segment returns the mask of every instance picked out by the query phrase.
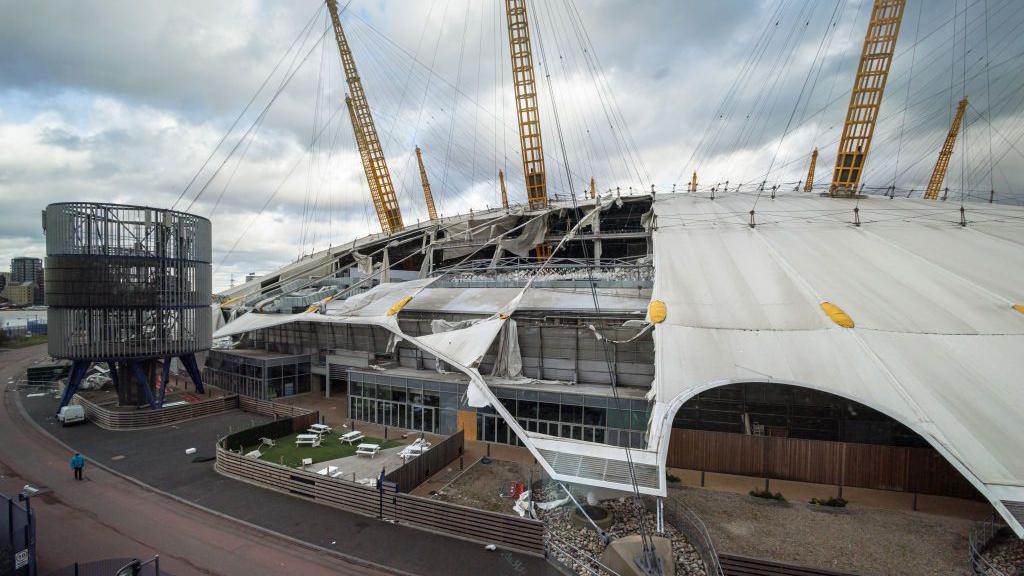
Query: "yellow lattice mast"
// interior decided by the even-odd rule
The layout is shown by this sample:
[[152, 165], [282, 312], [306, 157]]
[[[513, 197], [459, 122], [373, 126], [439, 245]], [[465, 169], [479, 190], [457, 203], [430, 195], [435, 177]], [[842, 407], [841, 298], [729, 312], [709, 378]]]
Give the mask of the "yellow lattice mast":
[[548, 202], [545, 166], [541, 134], [536, 85], [526, 7], [526, 0], [506, 0], [506, 8], [513, 80], [519, 125], [520, 143], [528, 201], [531, 209], [547, 207]]
[[689, 185], [689, 192], [694, 193], [697, 191], [697, 175], [696, 171], [693, 171], [692, 177], [691, 181]]
[[499, 175], [500, 187], [502, 206], [504, 208], [508, 208], [508, 201], [504, 175], [502, 170], [499, 170]]
[[833, 196], [853, 196], [857, 191], [865, 160], [869, 151], [881, 101], [891, 64], [905, 6], [907, 0], [875, 0], [861, 55], [839, 146], [830, 191]]
[[591, 177], [590, 182], [590, 195], [591, 199], [596, 199], [596, 194], [595, 181], [594, 177]]
[[807, 177], [804, 187], [804, 192], [811, 192], [813, 188], [813, 184], [816, 166], [816, 162], [818, 155], [818, 150], [819, 149], [815, 148], [812, 153]]
[[937, 200], [939, 192], [945, 179], [949, 163], [963, 119], [968, 100], [965, 98], [959, 102], [955, 116], [951, 125], [946, 139], [941, 149], [926, 191], [924, 198], [930, 200]]
[[404, 228], [401, 214], [391, 177], [361, 81], [339, 17], [336, 0], [326, 0], [330, 14], [351, 98], [346, 99], [363, 162], [373, 201], [382, 229], [386, 233], [398, 232]]
[[[375, 179], [372, 177], [373, 169], [365, 139], [354, 110], [351, 98], [346, 94], [345, 103], [348, 111], [353, 129], [355, 139], [360, 155], [361, 161], [371, 195], [374, 200], [375, 207], [379, 206], [377, 199], [379, 195]], [[383, 217], [380, 221], [383, 229], [386, 221]], [[378, 207], [378, 217], [382, 216]]]
[[417, 158], [425, 200], [430, 220], [434, 220], [437, 219], [437, 215], [428, 178], [425, 169], [420, 148], [416, 146], [415, 150]]

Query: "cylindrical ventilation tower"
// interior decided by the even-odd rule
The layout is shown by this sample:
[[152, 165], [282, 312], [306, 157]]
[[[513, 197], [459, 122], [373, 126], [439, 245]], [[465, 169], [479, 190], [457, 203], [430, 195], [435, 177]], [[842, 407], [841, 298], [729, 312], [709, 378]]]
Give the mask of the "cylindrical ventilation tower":
[[75, 202], [50, 204], [44, 212], [43, 225], [47, 243], [45, 294], [48, 309], [49, 351], [51, 356], [73, 360], [72, 370], [60, 406], [68, 404], [93, 361], [108, 363], [121, 405], [148, 404], [155, 409], [162, 405], [171, 358], [179, 356], [199, 391], [203, 389], [194, 353], [209, 349], [211, 342], [211, 221], [188, 213], [145, 207], [113, 204]]

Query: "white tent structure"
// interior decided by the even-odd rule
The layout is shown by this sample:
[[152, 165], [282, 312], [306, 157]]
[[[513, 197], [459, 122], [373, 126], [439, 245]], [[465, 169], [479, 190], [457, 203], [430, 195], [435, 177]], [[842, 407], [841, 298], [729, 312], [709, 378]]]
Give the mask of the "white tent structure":
[[[1024, 314], [1018, 305], [1024, 302], [1024, 208], [966, 203], [962, 227], [960, 203], [879, 198], [855, 200], [792, 194], [771, 199], [767, 194], [711, 198], [686, 195], [659, 197], [655, 205], [655, 282], [653, 299], [665, 302], [666, 320], [655, 327], [656, 373], [653, 391], [655, 402], [649, 445], [664, 465], [672, 419], [681, 404], [706, 389], [737, 382], [777, 382], [809, 387], [854, 400], [886, 414], [917, 432], [949, 460], [995, 507], [1019, 535], [1024, 535], [1024, 362]], [[853, 321], [852, 329], [838, 325], [821, 305], [824, 301], [835, 305]]]
[[[564, 297], [567, 309], [588, 310], [588, 298], [538, 289], [430, 289], [431, 279], [381, 285], [368, 292], [328, 306], [325, 314], [246, 314], [217, 331], [215, 338], [297, 321], [379, 325], [470, 376], [469, 401], [472, 406], [492, 405], [553, 479], [629, 491], [634, 477], [642, 493], [666, 494], [665, 468], [672, 421], [678, 407], [702, 391], [733, 382], [776, 382], [808, 387], [853, 400], [886, 414], [918, 433], [948, 459], [995, 507], [1019, 536], [1024, 534], [1024, 394], [1024, 208], [971, 203], [937, 202], [886, 198], [836, 199], [796, 193], [774, 197], [734, 193], [713, 199], [695, 194], [659, 195], [646, 222], [652, 224], [655, 274], [653, 299], [665, 304], [666, 316], [654, 329], [655, 377], [649, 396], [654, 403], [646, 450], [631, 450], [632, 475], [624, 448], [526, 432], [502, 406], [476, 367], [515, 309], [554, 306]], [[396, 319], [402, 309], [472, 312], [492, 315], [470, 327], [416, 338], [402, 333]], [[636, 310], [636, 302], [610, 295], [601, 297], [613, 309]], [[838, 324], [821, 304], [830, 303], [852, 320], [852, 328]]]

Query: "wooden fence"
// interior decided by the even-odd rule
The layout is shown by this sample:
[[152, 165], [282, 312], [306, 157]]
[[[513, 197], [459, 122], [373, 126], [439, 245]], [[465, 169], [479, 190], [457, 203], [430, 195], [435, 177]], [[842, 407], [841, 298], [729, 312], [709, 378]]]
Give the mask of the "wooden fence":
[[[148, 408], [139, 410], [116, 410], [93, 402], [76, 393], [72, 401], [82, 406], [88, 420], [105, 429], [112, 430], [131, 430], [157, 427], [211, 415], [235, 409], [256, 413], [277, 419], [319, 413], [305, 408], [234, 394], [209, 398], [187, 404], [162, 408], [154, 410]], [[311, 423], [318, 421], [314, 417]]]
[[77, 394], [73, 402], [82, 406], [88, 420], [105, 429], [112, 430], [129, 430], [158, 427], [196, 418], [212, 415], [241, 407], [238, 395], [210, 398], [182, 405], [163, 408], [156, 410], [149, 409], [135, 410], [116, 410], [90, 401]]
[[395, 492], [391, 489], [384, 492], [343, 479], [337, 479], [252, 458], [225, 449], [222, 444], [218, 444], [215, 468], [220, 473], [268, 488], [345, 510], [430, 531], [444, 534], [484, 544], [492, 544], [536, 555], [544, 555], [544, 525], [539, 521], [495, 513]]
[[460, 430], [433, 446], [426, 452], [390, 472], [385, 476], [386, 480], [396, 483], [399, 491], [405, 493], [410, 492], [433, 474], [437, 472], [462, 455], [464, 448], [464, 431]]
[[667, 459], [667, 466], [676, 468], [824, 484], [910, 492], [976, 499], [982, 498], [977, 491], [954, 467], [932, 448], [902, 447], [749, 435], [686, 429], [673, 429]]

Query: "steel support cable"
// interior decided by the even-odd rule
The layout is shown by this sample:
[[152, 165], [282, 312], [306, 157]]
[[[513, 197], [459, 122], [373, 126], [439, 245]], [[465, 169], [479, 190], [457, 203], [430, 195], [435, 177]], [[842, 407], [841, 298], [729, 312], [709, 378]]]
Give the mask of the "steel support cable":
[[203, 163], [169, 208], [173, 209], [191, 187], [227, 138], [251, 106], [295, 46], [304, 33], [308, 38], [310, 27], [320, 14], [323, 8], [319, 6], [312, 16], [287, 49], [240, 112], [212, 150]]
[[459, 91], [458, 87], [461, 83], [465, 49], [469, 20], [469, 8], [467, 0], [466, 14], [461, 38], [459, 55], [455, 87], [452, 97], [452, 117], [449, 130], [448, 143], [445, 156], [444, 167], [441, 184], [439, 190], [442, 197], [447, 196], [448, 175], [452, 141], [454, 133], [454, 129], [458, 108], [458, 101]]
[[650, 176], [645, 164], [639, 153], [639, 148], [636, 143], [628, 124], [625, 119], [615, 96], [615, 92], [611, 90], [598, 53], [580, 16], [579, 25], [586, 41], [586, 45], [589, 49], [588, 52], [592, 57], [600, 78], [607, 88], [607, 93], [611, 106], [612, 116], [618, 118], [617, 125], [620, 136], [624, 141], [627, 151], [631, 153], [635, 171], [640, 182], [645, 185], [651, 182]]
[[[577, 143], [576, 154], [581, 157], [575, 162], [576, 165], [585, 164], [587, 172], [593, 177], [600, 177], [607, 182], [612, 182], [613, 178], [602, 173], [598, 174], [593, 155], [596, 151], [595, 140], [595, 135], [603, 136], [600, 131], [592, 130], [586, 115], [581, 112], [586, 109], [585, 102], [580, 102], [579, 90], [573, 90], [570, 83], [568, 90], [572, 104], [568, 110], [574, 116], [570, 123], [575, 129], [575, 139]], [[587, 72], [584, 66], [579, 65], [573, 51], [568, 48], [563, 48], [560, 39], [564, 36], [561, 31], [553, 37], [560, 55], [559, 61], [562, 71], [563, 77], [568, 79], [577, 74], [582, 75]], [[575, 30], [567, 2], [562, 5], [566, 8], [565, 22], [560, 24], [560, 30]], [[554, 5], [545, 3], [552, 25], [555, 26], [555, 15], [559, 14]], [[571, 37], [567, 32], [565, 38]], [[571, 44], [567, 39], [565, 44]]]
[[[633, 490], [635, 511], [638, 515], [637, 521], [645, 555], [653, 562], [656, 558], [653, 543], [647, 531], [645, 515], [641, 506], [639, 488], [628, 442], [624, 449], [630, 474], [631, 483]], [[573, 187], [571, 173], [568, 168], [569, 165], [556, 102], [555, 101], [551, 84], [549, 80], [546, 84], [552, 100], [552, 109], [564, 164], [566, 170], [570, 195], [575, 213], [580, 214]], [[603, 342], [606, 359], [606, 364], [617, 407], [621, 409], [614, 371], [611, 366], [611, 361], [608, 355], [607, 342]], [[586, 268], [596, 313], [600, 315], [600, 306], [593, 277], [592, 265]], [[549, 70], [547, 60], [543, 33], [537, 29], [542, 64], [545, 70]], [[556, 249], [567, 243], [567, 237], [561, 241]], [[546, 258], [549, 262], [554, 256], [555, 250]], [[586, 242], [582, 246], [586, 258]], [[536, 3], [527, 0], [532, 6]], [[536, 30], [538, 22], [533, 26]], [[540, 274], [543, 268], [536, 273]]]
[[918, 16], [915, 31], [915, 40], [911, 54], [911, 60], [904, 102], [904, 108], [899, 130], [898, 143], [893, 176], [892, 185], [895, 188], [899, 167], [900, 158], [903, 144], [903, 136], [907, 113], [907, 105], [910, 99], [911, 88], [913, 81], [914, 66], [916, 62], [916, 51], [922, 17], [924, 10], [924, 2], [918, 7]]
[[774, 13], [769, 13], [770, 17], [762, 28], [761, 35], [756, 41], [743, 65], [730, 86], [722, 97], [711, 119], [706, 126], [701, 138], [691, 151], [691, 155], [673, 182], [677, 182], [692, 164], [710, 133], [711, 128], [724, 113], [728, 102], [738, 85], [745, 76], [744, 72], [752, 61], [759, 45], [774, 27], [769, 24], [777, 18], [786, 0], [779, 0]]
[[315, 49], [318, 44], [323, 41], [326, 31], [314, 44], [293, 70], [284, 80], [281, 85], [264, 107], [257, 118], [235, 144], [224, 159], [185, 209], [186, 212], [195, 204], [230, 159], [238, 149], [243, 141], [250, 136], [257, 124], [267, 113], [288, 84]]
[[[251, 228], [252, 225], [262, 214], [277, 195], [294, 172], [302, 162], [309, 156], [310, 150], [307, 149], [306, 153], [295, 161], [292, 166], [268, 197], [257, 213], [249, 222], [228, 251], [221, 259], [214, 269], [218, 268], [223, 265], [224, 261], [231, 255], [241, 241]], [[317, 140], [321, 137], [323, 133], [334, 121], [342, 110], [339, 106], [332, 114], [328, 121], [317, 135]]]
[[[798, 110], [804, 94], [807, 90], [810, 83], [812, 85], [808, 94], [808, 101], [813, 91], [813, 86], [811, 79], [815, 69], [815, 65], [822, 56], [824, 46], [826, 41], [830, 36], [832, 29], [830, 25], [826, 30], [820, 41], [816, 54], [812, 60], [810, 68], [805, 78], [797, 97], [796, 101], [790, 114], [766, 174], [770, 176], [776, 160], [781, 150], [783, 144]], [[838, 0], [834, 8], [830, 21], [834, 20], [841, 4], [842, 0]], [[755, 197], [755, 209], [757, 200]]]
[[[910, 104], [910, 108], [915, 107], [933, 99], [946, 94], [948, 89], [944, 87], [932, 94], [922, 98]], [[1024, 55], [1024, 51], [1005, 59], [992, 67], [996, 68], [1012, 62], [1020, 62], [1019, 57]], [[908, 108], [906, 105], [905, 107], [879, 118], [879, 122], [886, 120]], [[792, 161], [786, 163], [782, 165], [784, 167], [796, 162], [804, 160], [801, 158], [797, 158]], [[1011, 93], [1012, 96], [1024, 96], [1024, 93], [1017, 91]], [[832, 145], [838, 143], [838, 138], [831, 140]], [[758, 178], [750, 181], [760, 182], [763, 178]], [[978, 73], [968, 79], [979, 76], [982, 73]], [[866, 174], [872, 171], [872, 169], [867, 169]], [[749, 181], [743, 183], [749, 183]]]
[[[456, 90], [463, 101], [467, 101], [477, 106], [483, 106], [470, 96], [456, 87], [442, 76], [431, 70], [425, 65], [413, 56], [410, 52], [379, 30], [366, 20], [353, 13], [351, 17], [359, 20], [370, 30], [381, 37], [386, 43], [397, 51], [416, 62], [422, 68], [427, 69], [432, 78], [436, 78], [446, 85]], [[494, 112], [490, 111], [484, 106], [482, 109], [487, 115], [494, 116]], [[556, 157], [550, 158], [554, 163], [559, 164], [559, 159]], [[503, 126], [518, 129], [504, 123]]]
[[[609, 83], [589, 34], [582, 19], [581, 13], [573, 0], [566, 0], [570, 9], [570, 19], [575, 16], [573, 30], [583, 51], [584, 61], [587, 65], [590, 76], [610, 130], [613, 142], [618, 146], [626, 174], [626, 180], [630, 178], [630, 163], [629, 142], [624, 137], [620, 128], [616, 138], [617, 122], [615, 111], [617, 104], [613, 97]], [[634, 160], [632, 168], [638, 179], [642, 178]], [[639, 159], [639, 153], [633, 154]]]
[[[323, 72], [325, 58], [326, 42], [320, 42], [320, 62], [318, 67], [314, 92], [314, 98], [312, 114], [312, 122], [310, 128], [310, 141], [311, 155], [310, 160], [307, 164], [307, 173], [304, 198], [300, 223], [299, 251], [301, 255], [305, 248], [309, 214], [312, 208], [310, 205], [311, 197], [312, 174], [314, 165], [318, 157], [317, 151], [313, 143], [317, 129], [320, 112]], [[325, 22], [325, 32], [329, 23]]]
[[[793, 29], [786, 42], [780, 52], [781, 60], [777, 61], [769, 71], [772, 82], [769, 90], [763, 92], [764, 97], [761, 103], [761, 111], [753, 110], [753, 122], [745, 121], [750, 126], [747, 135], [741, 145], [734, 147], [730, 156], [729, 165], [734, 157], [740, 150], [746, 150], [752, 145], [760, 147], [760, 143], [764, 141], [764, 134], [773, 117], [781, 95], [781, 79], [788, 76], [794, 60], [794, 56], [807, 31], [817, 3], [810, 0], [805, 0], [804, 5], [794, 22]], [[812, 65], [801, 88], [800, 97], [806, 89], [808, 79], [813, 71], [813, 60]], [[804, 12], [811, 5], [811, 11], [805, 19]], [[797, 108], [795, 105], [790, 117], [794, 117]], [[744, 172], [741, 180], [745, 179], [746, 173]], [[767, 105], [771, 98], [771, 106]], [[799, 24], [804, 21], [803, 27]]]
[[[960, 15], [959, 11], [942, 22], [933, 30], [920, 39], [914, 46], [924, 41], [942, 29]], [[827, 102], [809, 118], [812, 119], [822, 112], [826, 110], [842, 98], [849, 96], [849, 90], [847, 90]], [[902, 57], [914, 47], [907, 47], [894, 56], [894, 60]], [[977, 4], [983, 0], [974, 0], [973, 5]], [[751, 181], [761, 181], [759, 178]], [[1014, 0], [1008, 0], [1008, 4]], [[966, 11], [967, 7], [963, 9]]]
[[[735, 90], [719, 125], [712, 134], [712, 138], [705, 153], [706, 157], [711, 157], [719, 147], [719, 141], [724, 133], [725, 125], [730, 122], [741, 103], [737, 95], [746, 90], [746, 86], [752, 81], [755, 76], [753, 71], [761, 68], [760, 63], [772, 43], [782, 20], [780, 16], [770, 28], [770, 33], [766, 36], [764, 41], [756, 51], [755, 58], [746, 74], [739, 78]], [[759, 91], [754, 101], [755, 106], [763, 96], [763, 91]], [[741, 129], [735, 139], [737, 144], [742, 135]], [[780, 15], [788, 1], [788, 0], [780, 6]], [[746, 116], [748, 120], [751, 112], [747, 112]], [[700, 162], [697, 164], [699, 170]]]

